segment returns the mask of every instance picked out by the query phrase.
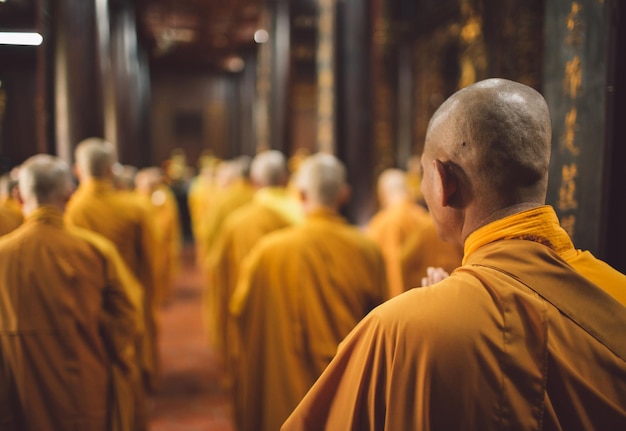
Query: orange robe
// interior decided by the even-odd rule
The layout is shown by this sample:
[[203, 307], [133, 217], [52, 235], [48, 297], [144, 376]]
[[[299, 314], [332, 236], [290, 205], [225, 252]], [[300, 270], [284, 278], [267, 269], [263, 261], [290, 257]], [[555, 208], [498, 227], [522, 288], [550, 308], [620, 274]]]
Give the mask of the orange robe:
[[226, 218], [215, 246], [208, 260], [209, 286], [205, 293], [205, 320], [207, 321], [213, 344], [220, 354], [227, 373], [224, 383], [229, 385], [232, 378], [234, 364], [238, 350], [233, 325], [229, 317], [228, 304], [235, 289], [242, 260], [261, 237], [268, 233], [291, 225], [292, 214], [291, 199], [286, 198], [286, 190], [269, 188], [258, 190], [251, 202], [234, 211]]
[[[626, 326], [626, 308], [605, 291], [626, 289], [626, 277], [588, 254], [576, 250], [550, 207], [545, 206], [503, 219], [479, 229], [468, 237], [465, 246], [464, 264], [443, 281], [432, 286], [409, 291], [389, 301], [369, 314], [342, 343], [333, 361], [283, 426], [281, 430], [495, 430], [626, 429], [626, 344], [623, 337]], [[556, 289], [599, 331], [589, 331], [531, 289], [534, 284], [547, 290]], [[582, 297], [596, 297], [614, 312], [610, 316], [586, 313], [587, 301]], [[575, 264], [584, 254], [587, 272], [596, 273], [595, 286]], [[615, 339], [621, 346], [609, 344]]]
[[21, 225], [23, 221], [23, 218], [20, 213], [16, 213], [12, 210], [4, 206], [0, 206], [0, 236], [1, 236], [12, 231]]
[[199, 258], [203, 265], [206, 265], [206, 259], [209, 255], [218, 238], [223, 223], [228, 215], [238, 208], [250, 202], [253, 197], [255, 192], [252, 186], [249, 182], [242, 180], [234, 182], [224, 190], [217, 194], [208, 214], [204, 214], [204, 219], [201, 223], [202, 227], [200, 230], [202, 236], [199, 238], [198, 251], [200, 255]]
[[69, 224], [91, 230], [107, 238], [116, 245], [123, 260], [143, 287], [144, 336], [139, 351], [141, 367], [146, 383], [146, 390], [153, 391], [156, 385], [158, 356], [157, 347], [157, 326], [155, 292], [162, 280], [159, 276], [157, 248], [158, 244], [155, 222], [145, 205], [139, 201], [134, 193], [116, 190], [109, 181], [91, 179], [81, 183], [67, 205], [65, 217]]
[[125, 383], [133, 359], [128, 357], [135, 329], [135, 310], [114, 264], [91, 243], [64, 226], [61, 212], [57, 208], [43, 207], [32, 213], [21, 227], [0, 239], [0, 429], [8, 431], [53, 430], [57, 431], [92, 430], [112, 430], [129, 431], [136, 429], [132, 423], [132, 410], [125, 406], [126, 417], [121, 416], [116, 384]]
[[367, 234], [379, 244], [385, 258], [389, 287], [392, 297], [412, 288], [421, 286], [421, 279], [426, 276], [426, 271], [429, 266], [441, 267], [450, 272], [461, 264], [462, 256], [462, 251], [451, 245], [442, 241], [439, 237], [431, 217], [424, 208], [414, 203], [407, 201], [380, 211], [371, 219], [366, 229]]
[[159, 283], [155, 285], [155, 304], [160, 305], [166, 303], [171, 294], [171, 290], [174, 280], [179, 268], [179, 262], [181, 257], [182, 239], [180, 217], [178, 205], [175, 195], [167, 185], [161, 185], [149, 196], [142, 196], [142, 200], [146, 203], [148, 211], [155, 221], [158, 246], [157, 251], [157, 268], [159, 272]]
[[241, 347], [235, 386], [235, 415], [239, 431], [277, 430], [334, 356], [338, 343], [370, 310], [388, 298], [382, 254], [376, 244], [340, 217], [327, 211], [319, 211], [307, 216], [301, 225], [274, 232], [261, 239], [247, 257], [235, 292], [231, 301], [231, 311], [237, 318]]

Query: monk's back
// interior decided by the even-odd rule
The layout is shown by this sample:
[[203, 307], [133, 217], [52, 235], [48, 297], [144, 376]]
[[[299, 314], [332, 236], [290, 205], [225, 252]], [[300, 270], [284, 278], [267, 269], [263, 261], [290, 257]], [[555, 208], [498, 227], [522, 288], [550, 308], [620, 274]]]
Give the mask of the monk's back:
[[3, 431], [68, 430], [104, 430], [107, 416], [107, 393], [109, 381], [109, 364], [101, 338], [98, 318], [102, 305], [102, 292], [104, 288], [104, 270], [102, 258], [85, 242], [71, 235], [63, 228], [60, 214], [52, 218], [39, 211], [20, 228], [0, 240], [0, 364], [0, 427]]

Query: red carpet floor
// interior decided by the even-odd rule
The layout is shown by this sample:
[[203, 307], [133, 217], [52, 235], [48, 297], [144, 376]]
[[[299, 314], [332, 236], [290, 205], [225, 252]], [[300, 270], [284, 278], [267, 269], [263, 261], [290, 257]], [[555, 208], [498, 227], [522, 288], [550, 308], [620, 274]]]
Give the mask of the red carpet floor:
[[215, 353], [209, 346], [208, 339], [202, 323], [201, 304], [203, 283], [200, 272], [195, 266], [192, 246], [184, 250], [180, 274], [174, 286], [170, 303], [160, 311], [161, 325], [160, 342], [161, 364], [161, 378], [158, 392], [151, 401], [149, 431], [234, 431], [231, 416], [231, 404], [219, 384], [220, 371]]

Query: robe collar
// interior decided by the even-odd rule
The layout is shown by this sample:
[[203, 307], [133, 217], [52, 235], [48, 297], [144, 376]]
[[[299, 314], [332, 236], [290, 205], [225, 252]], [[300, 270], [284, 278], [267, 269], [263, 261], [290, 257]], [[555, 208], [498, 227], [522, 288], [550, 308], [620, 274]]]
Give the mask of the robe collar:
[[108, 192], [114, 190], [114, 188], [111, 180], [107, 179], [89, 178], [88, 179], [81, 181], [77, 190], [78, 191], [82, 191], [90, 193], [101, 193]]
[[577, 253], [567, 232], [560, 227], [557, 215], [552, 207], [545, 205], [506, 217], [481, 227], [468, 236], [465, 242], [463, 264], [465, 264], [469, 256], [482, 246], [496, 241], [514, 239], [527, 240], [540, 243], [550, 248], [562, 258], [567, 261]]
[[311, 211], [305, 215], [305, 220], [308, 222], [313, 222], [324, 221], [338, 223], [342, 224], [346, 224], [347, 222], [343, 217], [334, 211], [330, 209], [321, 207]]
[[26, 220], [26, 223], [40, 223], [47, 224], [60, 227], [64, 226], [63, 215], [62, 211], [56, 207], [49, 205], [43, 205], [34, 210], [31, 214], [29, 214]]

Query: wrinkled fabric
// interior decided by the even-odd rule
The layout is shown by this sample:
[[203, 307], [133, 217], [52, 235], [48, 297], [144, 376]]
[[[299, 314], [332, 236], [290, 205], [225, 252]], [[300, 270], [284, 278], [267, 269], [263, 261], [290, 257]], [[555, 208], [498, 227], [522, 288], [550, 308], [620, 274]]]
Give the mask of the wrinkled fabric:
[[250, 202], [253, 198], [255, 192], [253, 187], [248, 181], [240, 180], [233, 183], [224, 190], [217, 193], [208, 213], [202, 215], [200, 231], [201, 236], [198, 239], [198, 250], [202, 264], [206, 266], [206, 260], [211, 252], [219, 236], [222, 226], [228, 215], [238, 208]]
[[205, 291], [204, 302], [204, 316], [211, 338], [212, 344], [220, 355], [226, 374], [222, 379], [224, 386], [230, 386], [233, 378], [235, 364], [238, 356], [238, 348], [235, 331], [228, 310], [228, 304], [235, 288], [242, 261], [259, 239], [268, 233], [291, 225], [291, 221], [284, 217], [284, 213], [292, 214], [291, 201], [284, 200], [284, 208], [280, 205], [281, 200], [276, 197], [270, 199], [270, 196], [283, 195], [277, 191], [273, 194], [271, 190], [259, 189], [252, 201], [233, 211], [224, 222], [220, 234], [207, 262], [208, 285]]
[[158, 362], [157, 341], [157, 323], [155, 293], [163, 279], [159, 278], [158, 261], [158, 243], [155, 222], [145, 205], [140, 202], [134, 193], [114, 189], [110, 181], [90, 179], [81, 183], [68, 203], [65, 214], [65, 220], [71, 225], [94, 231], [108, 239], [116, 246], [121, 257], [144, 289], [143, 296], [144, 335], [138, 347], [138, 361], [146, 383], [146, 390], [153, 391], [156, 386]]
[[[585, 253], [585, 267], [579, 272], [575, 266], [583, 253], [575, 249], [550, 207], [545, 206], [506, 218], [477, 230], [467, 239], [463, 266], [454, 271], [450, 277], [433, 286], [409, 291], [387, 302], [370, 313], [341, 344], [336, 357], [282, 427], [283, 430], [560, 430], [626, 430], [626, 358], [602, 340], [623, 337], [626, 326], [626, 309], [610, 295], [610, 291], [626, 289], [626, 277]], [[546, 289], [559, 283], [559, 290], [584, 293], [601, 298], [616, 311], [610, 319], [611, 325], [599, 326], [598, 334], [587, 331], [524, 283], [520, 279], [527, 279]], [[584, 309], [579, 294], [569, 293], [563, 300]], [[586, 278], [591, 271], [596, 279]], [[598, 321], [607, 319], [596, 315]]]
[[4, 206], [0, 206], [0, 236], [8, 233], [14, 230], [22, 224], [23, 220], [21, 213], [17, 213], [14, 211]]
[[262, 238], [247, 257], [229, 307], [237, 319], [241, 352], [237, 367], [235, 387], [235, 415], [239, 431], [277, 430], [288, 415], [334, 356], [338, 343], [370, 310], [388, 298], [383, 261], [379, 247], [340, 217], [327, 211], [319, 211], [307, 216], [301, 225], [280, 230]]
[[129, 352], [135, 327], [135, 310], [113, 262], [90, 242], [64, 226], [61, 211], [51, 207], [42, 207], [32, 213], [21, 227], [0, 239], [0, 427], [3, 431], [76, 430], [132, 430], [134, 413], [132, 404], [124, 413], [114, 408], [119, 400], [115, 398], [113, 373], [119, 373], [119, 385], [129, 385]]
[[440, 267], [450, 272], [461, 264], [462, 252], [450, 244], [443, 242], [439, 237], [431, 217], [424, 208], [408, 201], [380, 211], [371, 219], [366, 228], [366, 233], [379, 244], [385, 258], [389, 289], [392, 295], [395, 296], [409, 289], [421, 286], [421, 279], [427, 275], [426, 271], [429, 266]]

